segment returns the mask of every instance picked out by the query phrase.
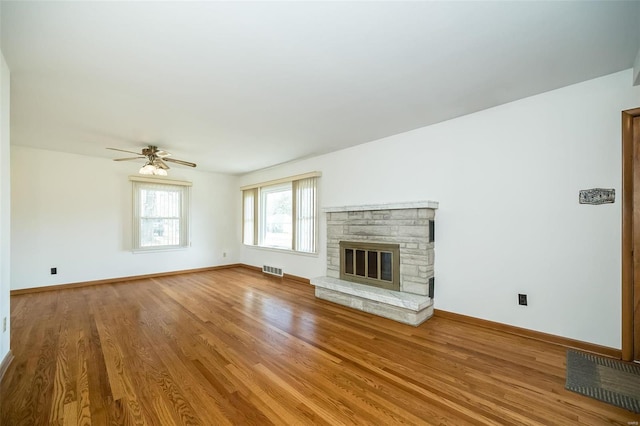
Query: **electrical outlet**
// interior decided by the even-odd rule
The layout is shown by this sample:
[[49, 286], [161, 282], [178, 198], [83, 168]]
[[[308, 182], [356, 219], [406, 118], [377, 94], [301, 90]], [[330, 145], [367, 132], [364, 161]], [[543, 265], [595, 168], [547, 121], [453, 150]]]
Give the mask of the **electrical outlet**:
[[227, 257], [227, 253], [225, 252], [223, 252], [223, 258]]
[[57, 267], [52, 267], [50, 271], [51, 273], [51, 275], [56, 275], [57, 273]]
[[7, 324], [7, 319], [5, 316], [3, 319], [3, 332], [6, 332]]
[[528, 305], [527, 300], [527, 295], [525, 294], [518, 294], [518, 304], [521, 305], [526, 306]]

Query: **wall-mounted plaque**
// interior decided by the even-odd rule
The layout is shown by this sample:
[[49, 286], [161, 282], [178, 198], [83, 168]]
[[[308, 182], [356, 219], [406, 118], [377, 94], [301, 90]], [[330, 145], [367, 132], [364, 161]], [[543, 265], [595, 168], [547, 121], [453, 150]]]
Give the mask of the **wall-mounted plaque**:
[[581, 190], [579, 192], [579, 204], [587, 204], [598, 205], [608, 203], [614, 203], [615, 199], [615, 189], [591, 188], [593, 189]]

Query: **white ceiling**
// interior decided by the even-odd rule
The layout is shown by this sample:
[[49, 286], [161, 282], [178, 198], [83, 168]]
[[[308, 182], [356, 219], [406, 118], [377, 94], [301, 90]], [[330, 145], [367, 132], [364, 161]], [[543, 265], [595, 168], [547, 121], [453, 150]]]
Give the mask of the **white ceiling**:
[[182, 2], [1, 2], [1, 48], [11, 70], [11, 128], [13, 144], [111, 158], [119, 156], [105, 147], [135, 150], [152, 142], [173, 153], [175, 158], [197, 162], [200, 169], [229, 173], [246, 172], [371, 141], [631, 67], [640, 44], [640, 2]]

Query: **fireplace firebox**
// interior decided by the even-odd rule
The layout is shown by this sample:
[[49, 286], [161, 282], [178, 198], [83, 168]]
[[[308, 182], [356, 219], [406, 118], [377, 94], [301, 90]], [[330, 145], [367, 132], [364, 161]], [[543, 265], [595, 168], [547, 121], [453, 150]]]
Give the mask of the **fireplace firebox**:
[[400, 287], [399, 271], [400, 267], [400, 248], [399, 244], [394, 244], [363, 242], [340, 241], [340, 279], [392, 290], [399, 291]]

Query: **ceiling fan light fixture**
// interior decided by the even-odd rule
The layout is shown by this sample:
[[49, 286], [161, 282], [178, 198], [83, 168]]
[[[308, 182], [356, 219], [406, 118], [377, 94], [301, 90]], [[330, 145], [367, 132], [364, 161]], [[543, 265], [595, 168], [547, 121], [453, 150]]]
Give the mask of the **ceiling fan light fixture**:
[[156, 168], [154, 172], [152, 173], [155, 175], [163, 176], [167, 176], [168, 175], [166, 170], [160, 168]]
[[139, 174], [147, 175], [151, 175], [155, 174], [156, 170], [157, 170], [155, 166], [149, 163], [146, 163], [144, 166], [139, 169]]

